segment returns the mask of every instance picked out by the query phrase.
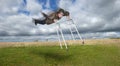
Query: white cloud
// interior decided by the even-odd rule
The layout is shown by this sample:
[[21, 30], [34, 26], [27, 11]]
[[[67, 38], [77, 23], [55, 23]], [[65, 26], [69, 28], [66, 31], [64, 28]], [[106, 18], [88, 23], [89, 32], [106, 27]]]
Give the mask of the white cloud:
[[103, 35], [107, 36], [116, 36], [118, 34], [115, 32], [108, 32]]
[[29, 12], [30, 11], [31, 14], [38, 14], [42, 9], [42, 3], [40, 6], [39, 2], [38, 4], [36, 0], [27, 0], [26, 8]]
[[71, 0], [60, 0], [59, 3], [59, 7], [67, 10], [67, 8], [68, 10], [70, 6], [71, 7], [73, 5]]
[[[119, 36], [120, 34], [116, 32], [120, 32], [120, 25], [119, 27], [120, 21], [120, 1], [118, 0], [83, 0], [76, 0], [73, 4], [71, 0], [60, 0], [58, 6], [59, 4], [59, 7], [63, 8], [69, 11], [71, 15], [71, 16], [77, 25], [77, 26], [81, 32], [88, 32], [88, 33], [89, 34], [84, 34], [87, 36], [103, 37], [108, 36]], [[28, 11], [30, 11], [30, 15], [28, 16], [24, 14], [20, 14], [19, 15], [18, 10], [23, 8], [20, 7], [23, 0], [1, 0], [0, 5], [0, 28], [3, 28], [1, 29], [0, 30], [0, 34], [3, 35], [23, 35], [42, 34], [55, 33], [56, 29], [55, 25], [41, 25], [35, 26], [32, 22], [32, 18], [38, 18], [42, 17], [40, 13], [41, 10], [46, 13], [50, 12], [52, 10], [44, 9], [43, 11], [42, 6], [44, 4], [40, 4], [35, 0], [27, 0], [27, 2], [26, 6], [24, 6], [23, 10], [26, 9]], [[50, 6], [49, 0], [48, 0], [47, 4], [45, 4], [48, 9]], [[64, 25], [62, 25], [62, 26], [65, 32], [66, 29], [66, 26]], [[89, 32], [93, 32], [91, 33], [89, 33]]]
[[[120, 21], [120, 9], [118, 8], [120, 8], [119, 4], [120, 6], [120, 1], [118, 0], [108, 0], [110, 1], [106, 0], [76, 0], [75, 3], [72, 3], [71, 0], [65, 0], [67, 1], [61, 0], [60, 1], [59, 6], [69, 11], [70, 11], [71, 15], [72, 19], [73, 18], [77, 25], [80, 31], [85, 32], [98, 32], [97, 35], [98, 34], [99, 35], [100, 35], [103, 37], [107, 35], [108, 37], [108, 35], [112, 35], [112, 36], [114, 35], [110, 33], [116, 33], [115, 36], [116, 34], [116, 36], [120, 34], [116, 32], [119, 32], [120, 30], [119, 31], [120, 27], [119, 28]], [[88, 33], [88, 35], [94, 36], [94, 34], [96, 35], [96, 34], [97, 33], [93, 33], [92, 34]], [[100, 31], [101, 32], [104, 32], [102, 33], [99, 34]], [[109, 33], [106, 33], [107, 32]]]
[[[23, 0], [1, 0], [0, 5], [0, 10], [1, 8], [0, 13], [2, 15], [8, 15], [17, 14], [18, 8], [18, 7], [22, 1]], [[14, 2], [14, 3], [13, 4], [13, 2]]]
[[[93, 27], [94, 28], [97, 30], [106, 30], [110, 28], [111, 27], [116, 27], [118, 23], [119, 24], [120, 24], [120, 20], [119, 22], [117, 22], [113, 19], [117, 19], [118, 21], [120, 13], [120, 9], [118, 9], [119, 6], [118, 5], [119, 3], [120, 5], [119, 0], [109, 0], [111, 1], [105, 0], [93, 0], [95, 1], [91, 0], [76, 0], [76, 2], [75, 3], [71, 3], [71, 1], [69, 0], [63, 1], [65, 0], [61, 0], [60, 3], [60, 5], [59, 6], [64, 8], [65, 9], [69, 10], [71, 13], [71, 15], [74, 20], [77, 24], [79, 26], [83, 29], [84, 28], [85, 29], [90, 28], [92, 29], [89, 29], [94, 31]], [[81, 26], [84, 25], [89, 25], [86, 27], [83, 26], [83, 28]], [[105, 27], [106, 25], [110, 27]]]
[[[43, 16], [40, 14], [40, 10], [43, 8], [41, 6], [43, 5], [39, 4], [38, 4], [36, 0], [27, 0], [27, 2], [26, 6], [24, 6], [26, 10], [30, 11], [30, 16], [28, 16], [24, 14], [18, 12], [19, 9], [23, 9], [21, 7], [21, 2], [22, 4], [23, 0], [6, 0], [8, 1], [2, 0], [0, 3], [0, 10], [1, 8], [0, 13], [0, 29], [1, 27], [0, 31], [0, 35], [30, 35], [35, 34], [33, 35], [37, 34], [41, 34], [45, 32], [43, 31], [38, 31], [41, 30], [46, 30], [47, 27], [43, 28], [36, 27], [32, 21], [32, 18], [39, 18]], [[46, 12], [49, 10], [45, 10]], [[13, 3], [14, 2], [16, 3]]]

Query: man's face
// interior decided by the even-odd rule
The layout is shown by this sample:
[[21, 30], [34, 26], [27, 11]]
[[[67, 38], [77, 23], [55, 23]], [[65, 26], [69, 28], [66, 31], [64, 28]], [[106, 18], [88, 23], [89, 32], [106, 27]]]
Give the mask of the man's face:
[[59, 14], [58, 12], [58, 17], [61, 18], [62, 18], [64, 14], [62, 13], [64, 12], [60, 12]]

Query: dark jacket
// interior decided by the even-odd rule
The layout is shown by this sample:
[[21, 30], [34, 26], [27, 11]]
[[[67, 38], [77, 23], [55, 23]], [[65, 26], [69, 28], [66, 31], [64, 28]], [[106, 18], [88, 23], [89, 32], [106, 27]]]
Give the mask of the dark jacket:
[[[45, 18], [46, 25], [47, 23], [48, 25], [54, 23], [54, 19], [59, 20], [60, 19], [57, 15], [59, 11], [55, 11], [57, 12], [54, 12], [48, 15], [44, 13], [42, 13]], [[69, 16], [69, 12], [64, 10], [64, 15], [62, 16]], [[62, 10], [63, 10], [63, 9], [62, 8]]]
[[59, 20], [60, 18], [56, 15], [58, 14], [54, 12], [54, 13], [49, 14], [51, 15], [47, 15], [43, 13], [42, 14], [44, 15], [46, 24], [50, 24], [54, 23], [54, 19]]

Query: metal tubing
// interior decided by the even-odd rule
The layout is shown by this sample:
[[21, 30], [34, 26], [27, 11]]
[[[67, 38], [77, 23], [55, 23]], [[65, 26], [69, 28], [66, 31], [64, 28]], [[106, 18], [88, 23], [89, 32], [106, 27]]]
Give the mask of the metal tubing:
[[62, 30], [60, 27], [60, 26], [59, 24], [59, 29], [61, 33], [62, 38], [65, 45], [66, 49], [68, 49], [67, 44], [64, 37]]
[[56, 32], [57, 30], [58, 39], [60, 44], [60, 48], [63, 49], [62, 44], [60, 38], [59, 31], [59, 27], [57, 26]]

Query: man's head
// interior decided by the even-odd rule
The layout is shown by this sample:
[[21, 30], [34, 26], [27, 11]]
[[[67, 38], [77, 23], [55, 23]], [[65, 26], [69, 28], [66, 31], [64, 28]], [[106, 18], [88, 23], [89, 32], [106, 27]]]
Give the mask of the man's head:
[[70, 13], [68, 11], [64, 11], [66, 10], [60, 8], [57, 12], [57, 15], [59, 18], [63, 18], [61, 17], [65, 16], [69, 17]]
[[57, 12], [58, 17], [61, 18], [64, 16], [64, 10], [60, 8]]

